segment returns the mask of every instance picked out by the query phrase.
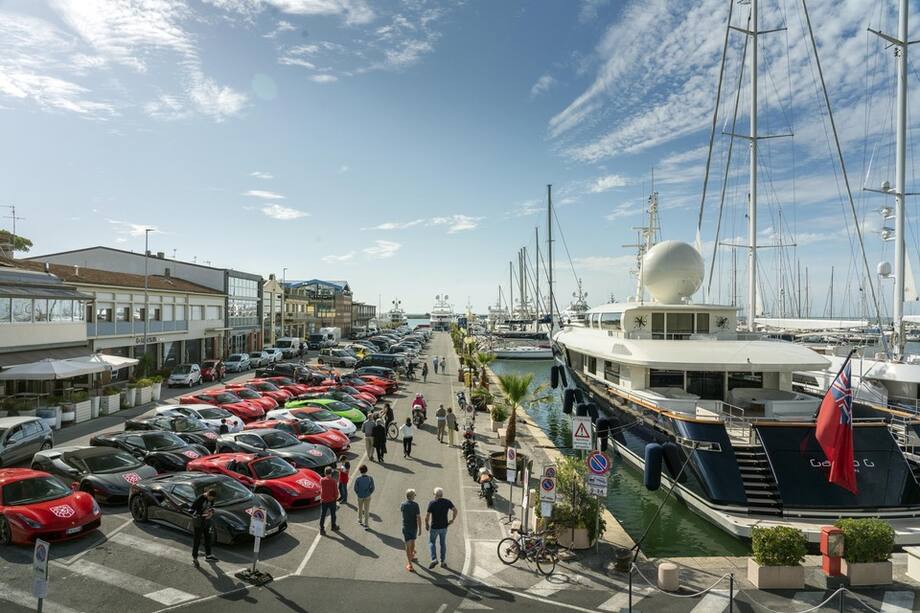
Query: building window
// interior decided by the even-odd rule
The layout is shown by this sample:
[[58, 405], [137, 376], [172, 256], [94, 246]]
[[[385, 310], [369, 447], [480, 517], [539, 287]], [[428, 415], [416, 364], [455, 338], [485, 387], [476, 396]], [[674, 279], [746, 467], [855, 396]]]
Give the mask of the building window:
[[11, 319], [11, 298], [0, 298], [0, 323], [10, 323]]
[[587, 356], [587, 371], [592, 374], [596, 374], [597, 370], [597, 359], [591, 356]]
[[32, 299], [26, 299], [14, 298], [12, 301], [12, 320], [16, 323], [32, 323], [33, 303]]
[[151, 313], [151, 321], [162, 321], [161, 317], [162, 317], [161, 307], [157, 306], [153, 306]]
[[203, 319], [203, 306], [199, 305], [190, 305], [189, 309], [190, 313], [190, 320], [197, 321]]
[[221, 318], [220, 310], [221, 310], [219, 306], [206, 306], [206, 319], [211, 320], [220, 320]]
[[[85, 318], [88, 311], [86, 310], [88, 307], [91, 308], [91, 305], [82, 301], [72, 301], [72, 317], [74, 321], [82, 322], [87, 321]], [[89, 321], [92, 321], [90, 316]]]
[[684, 389], [684, 371], [668, 370], [650, 369], [649, 388], [675, 388]]
[[169, 304], [164, 304], [162, 308], [162, 321], [173, 321], [173, 305]]
[[133, 308], [133, 317], [134, 321], [145, 321], [146, 308], [142, 306], [135, 305]]
[[175, 321], [186, 321], [186, 306], [177, 304], [175, 307]]
[[763, 373], [737, 372], [728, 373], [728, 391], [737, 388], [763, 388]]
[[620, 383], [620, 369], [621, 365], [618, 363], [604, 360], [604, 376], [605, 380], [611, 383], [618, 384]]
[[47, 322], [49, 317], [48, 308], [48, 303], [47, 299], [34, 299], [33, 316], [35, 322]]
[[694, 331], [694, 313], [672, 312], [667, 314], [667, 338], [672, 339], [687, 339]]
[[690, 371], [687, 374], [687, 386], [686, 391], [707, 400], [723, 400], [723, 395], [724, 373], [720, 372]]
[[698, 313], [696, 316], [696, 333], [707, 334], [710, 332], [710, 317], [709, 313]]
[[111, 305], [98, 305], [96, 309], [96, 322], [113, 322], [113, 309]]
[[126, 305], [120, 304], [116, 306], [115, 316], [116, 314], [116, 321], [125, 322], [131, 320], [131, 307]]
[[651, 315], [651, 330], [653, 339], [665, 339], [665, 315], [661, 312], [653, 312]]

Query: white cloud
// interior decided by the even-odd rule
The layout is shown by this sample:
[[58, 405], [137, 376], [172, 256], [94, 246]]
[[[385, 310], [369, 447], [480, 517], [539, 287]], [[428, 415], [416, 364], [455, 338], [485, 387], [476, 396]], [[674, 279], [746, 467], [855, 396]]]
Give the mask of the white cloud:
[[234, 12], [251, 17], [266, 9], [272, 9], [289, 15], [312, 16], [331, 16], [343, 18], [346, 23], [354, 25], [367, 24], [375, 19], [375, 14], [373, 10], [365, 0], [204, 0], [210, 4], [226, 11]]
[[143, 107], [145, 112], [150, 116], [158, 119], [167, 120], [173, 120], [187, 118], [189, 114], [181, 100], [177, 96], [166, 94], [162, 94], [154, 100], [147, 102]]
[[356, 253], [354, 250], [345, 254], [339, 255], [334, 255], [330, 254], [322, 257], [321, 261], [325, 263], [344, 263], [352, 260]]
[[556, 79], [547, 73], [538, 78], [531, 88], [530, 93], [531, 97], [536, 97], [552, 88], [556, 83]]
[[385, 222], [373, 227], [363, 228], [365, 230], [398, 230], [410, 228], [416, 226], [425, 222], [425, 219], [417, 219], [407, 222]]
[[155, 233], [162, 233], [154, 226], [122, 221], [118, 220], [108, 219], [107, 222], [113, 226], [113, 230], [118, 234], [133, 237], [143, 237], [147, 229], [149, 229]]
[[372, 258], [376, 258], [379, 259], [392, 257], [400, 249], [402, 245], [393, 241], [377, 240], [374, 246], [363, 249], [363, 252]]
[[280, 34], [286, 32], [294, 31], [298, 28], [289, 22], [284, 20], [281, 20], [277, 22], [275, 29], [263, 35], [263, 37], [271, 39], [275, 38]]
[[476, 229], [483, 217], [475, 217], [459, 214], [443, 217], [437, 217], [430, 219], [428, 223], [435, 226], [444, 225], [448, 226], [448, 234]]
[[311, 80], [317, 83], [330, 83], [338, 81], [338, 77], [328, 74], [317, 74], [310, 77]]
[[541, 212], [545, 212], [546, 208], [543, 202], [537, 199], [531, 199], [516, 204], [508, 214], [509, 216], [516, 217], [530, 216]]
[[608, 191], [612, 189], [626, 186], [628, 182], [623, 176], [612, 174], [596, 178], [587, 190], [593, 193], [600, 193]]
[[338, 174], [343, 174], [347, 173], [350, 169], [349, 165], [343, 164], [339, 167]]
[[255, 171], [251, 173], [250, 172], [250, 176], [260, 179], [269, 180], [274, 178], [272, 174], [267, 172], [259, 171]]
[[604, 216], [607, 221], [616, 221], [622, 218], [638, 215], [643, 211], [643, 205], [641, 201], [637, 200], [631, 200], [622, 203], [616, 206], [613, 211]]
[[227, 86], [221, 86], [211, 79], [197, 75], [189, 87], [187, 93], [197, 112], [210, 117], [216, 121], [221, 122], [228, 118], [239, 114], [247, 104], [249, 97]]
[[293, 220], [308, 216], [310, 213], [277, 204], [270, 204], [264, 206], [260, 209], [263, 214], [271, 218], [278, 220]]
[[285, 199], [285, 196], [275, 192], [263, 190], [250, 190], [242, 194], [245, 196], [249, 196], [258, 198], [263, 199], [273, 200], [278, 199]]

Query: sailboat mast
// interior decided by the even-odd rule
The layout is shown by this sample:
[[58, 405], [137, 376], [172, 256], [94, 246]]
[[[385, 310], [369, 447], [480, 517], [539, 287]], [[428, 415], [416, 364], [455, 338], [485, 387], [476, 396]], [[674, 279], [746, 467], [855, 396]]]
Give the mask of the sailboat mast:
[[552, 239], [552, 221], [553, 217], [552, 210], [552, 185], [548, 183], [547, 188], [548, 207], [547, 220], [547, 259], [548, 291], [549, 336], [551, 341], [554, 325], [554, 319], [553, 315], [554, 307], [553, 270]]
[[514, 295], [513, 272], [513, 262], [509, 260], [509, 289], [508, 293], [509, 311], [509, 319], [514, 319]]
[[749, 262], [749, 274], [747, 331], [755, 331], [755, 324], [754, 320], [757, 307], [757, 166], [758, 141], [757, 130], [758, 108], [758, 0], [751, 0], [751, 28], [750, 32], [751, 40], [750, 72], [751, 76], [750, 117], [750, 170], [748, 235], [750, 251]]
[[535, 258], [535, 289], [534, 287], [536, 313], [538, 321], [542, 310], [540, 287], [540, 278], [539, 271], [540, 267], [539, 232], [538, 227], [535, 227], [535, 243], [536, 247]]
[[893, 321], [894, 335], [893, 342], [895, 357], [901, 357], [904, 349], [904, 331], [903, 312], [905, 293], [906, 262], [905, 243], [906, 148], [908, 79], [908, 0], [900, 0], [898, 38], [900, 43], [897, 49], [898, 57], [897, 73], [896, 160], [895, 195], [895, 291], [893, 301]]

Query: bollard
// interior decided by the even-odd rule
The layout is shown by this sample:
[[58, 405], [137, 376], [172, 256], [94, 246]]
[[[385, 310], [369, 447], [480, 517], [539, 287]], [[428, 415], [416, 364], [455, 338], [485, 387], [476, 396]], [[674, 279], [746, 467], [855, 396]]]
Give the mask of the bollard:
[[634, 567], [630, 566], [628, 577], [628, 609], [629, 613], [632, 613], [632, 588], [633, 582], [632, 578], [633, 568]]
[[658, 567], [658, 586], [662, 591], [673, 592], [679, 590], [679, 567], [674, 562], [662, 562]]
[[840, 588], [838, 594], [839, 592], [838, 609], [839, 613], [845, 613], [845, 590], [842, 588]]
[[734, 574], [730, 572], [729, 579], [729, 613], [733, 613], [733, 604], [734, 582]]

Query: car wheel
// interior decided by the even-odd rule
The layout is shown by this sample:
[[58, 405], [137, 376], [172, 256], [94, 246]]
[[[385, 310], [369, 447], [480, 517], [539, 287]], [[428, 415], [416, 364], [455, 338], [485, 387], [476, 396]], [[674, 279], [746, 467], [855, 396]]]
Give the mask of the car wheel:
[[12, 536], [11, 529], [8, 522], [4, 516], [0, 514], [0, 546], [7, 545], [12, 543]]
[[146, 522], [148, 515], [147, 503], [142, 495], [136, 495], [130, 499], [130, 510], [134, 520], [140, 522]]

